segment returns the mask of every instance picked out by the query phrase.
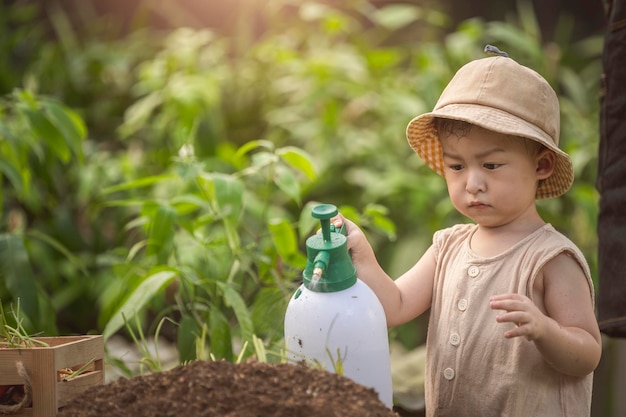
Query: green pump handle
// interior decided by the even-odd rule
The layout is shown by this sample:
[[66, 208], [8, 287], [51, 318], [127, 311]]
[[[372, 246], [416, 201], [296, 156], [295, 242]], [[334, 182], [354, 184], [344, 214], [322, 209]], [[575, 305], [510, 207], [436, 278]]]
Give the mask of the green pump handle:
[[[338, 210], [336, 206], [329, 204], [322, 204], [315, 206], [312, 210], [312, 217], [320, 220], [323, 239], [326, 243], [331, 241], [331, 230], [330, 219], [338, 214]], [[334, 224], [332, 227], [334, 228]]]

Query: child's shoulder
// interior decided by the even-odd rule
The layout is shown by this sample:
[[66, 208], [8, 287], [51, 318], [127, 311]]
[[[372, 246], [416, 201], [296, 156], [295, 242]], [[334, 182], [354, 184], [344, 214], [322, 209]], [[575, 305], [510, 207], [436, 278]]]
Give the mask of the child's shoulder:
[[467, 224], [457, 224], [453, 226], [436, 231], [433, 237], [433, 243], [437, 246], [442, 246], [446, 242], [452, 240], [459, 241], [463, 241], [470, 237], [475, 230], [477, 226], [474, 224], [469, 223]]
[[540, 229], [541, 235], [536, 238], [543, 241], [549, 240], [555, 245], [565, 247], [570, 247], [575, 250], [580, 250], [577, 246], [570, 238], [550, 224], [548, 223]]
[[551, 224], [547, 224], [542, 228], [543, 236], [538, 236], [537, 240], [548, 247], [552, 247], [555, 252], [559, 253], [563, 252], [572, 255], [582, 263], [586, 263], [584, 255], [579, 247], [566, 235], [555, 228]]

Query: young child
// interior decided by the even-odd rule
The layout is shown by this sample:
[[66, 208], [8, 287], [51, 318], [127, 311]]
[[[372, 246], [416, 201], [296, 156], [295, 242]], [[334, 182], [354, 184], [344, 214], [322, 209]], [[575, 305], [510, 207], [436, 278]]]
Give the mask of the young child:
[[593, 373], [601, 357], [601, 338], [594, 312], [594, 291], [589, 269], [583, 254], [571, 241], [543, 221], [536, 208], [535, 199], [556, 197], [566, 192], [573, 182], [573, 168], [569, 156], [558, 148], [560, 121], [558, 98], [552, 88], [539, 74], [507, 57], [497, 56], [472, 61], [460, 69], [443, 92], [433, 111], [414, 118], [407, 127], [407, 141], [425, 163], [445, 179], [452, 204], [461, 213], [472, 220], [474, 224], [461, 224], [436, 232], [431, 246], [411, 269], [394, 281], [384, 272], [364, 234], [357, 226], [340, 215], [332, 220], [336, 228], [346, 223], [349, 247], [359, 277], [373, 289], [383, 305], [389, 326], [405, 323], [430, 309], [427, 340], [426, 393], [426, 416], [476, 417], [589, 416]]

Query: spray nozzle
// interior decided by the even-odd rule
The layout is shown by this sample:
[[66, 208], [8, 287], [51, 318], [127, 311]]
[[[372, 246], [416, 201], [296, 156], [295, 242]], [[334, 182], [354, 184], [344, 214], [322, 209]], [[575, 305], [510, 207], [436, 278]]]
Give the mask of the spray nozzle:
[[325, 251], [320, 251], [317, 255], [314, 260], [314, 266], [312, 278], [314, 280], [319, 280], [322, 276], [324, 272], [327, 268], [330, 260], [329, 252]]

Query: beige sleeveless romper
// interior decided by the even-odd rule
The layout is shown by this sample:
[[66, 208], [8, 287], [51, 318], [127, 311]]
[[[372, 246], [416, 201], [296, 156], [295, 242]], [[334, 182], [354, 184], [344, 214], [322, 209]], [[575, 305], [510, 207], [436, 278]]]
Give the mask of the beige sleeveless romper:
[[476, 225], [464, 224], [436, 232], [433, 241], [437, 265], [434, 283], [427, 342], [426, 393], [426, 416], [477, 417], [503, 416], [512, 417], [567, 417], [590, 416], [592, 374], [582, 378], [567, 376], [556, 371], [544, 361], [532, 342], [523, 338], [505, 339], [503, 334], [508, 324], [497, 323], [495, 317], [500, 313], [489, 308], [489, 296], [506, 293], [520, 293], [532, 298], [533, 281], [544, 265], [559, 254], [565, 252], [578, 261], [588, 280], [591, 299], [594, 303], [594, 293], [588, 265], [583, 255], [571, 241], [547, 224], [498, 256], [485, 259], [472, 251], [469, 244]]

